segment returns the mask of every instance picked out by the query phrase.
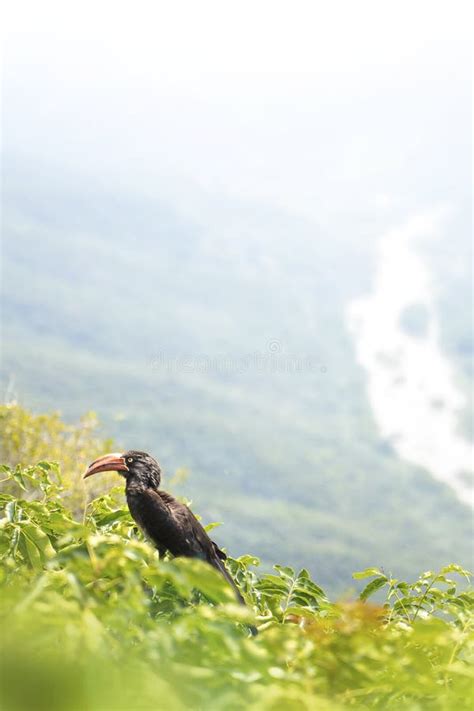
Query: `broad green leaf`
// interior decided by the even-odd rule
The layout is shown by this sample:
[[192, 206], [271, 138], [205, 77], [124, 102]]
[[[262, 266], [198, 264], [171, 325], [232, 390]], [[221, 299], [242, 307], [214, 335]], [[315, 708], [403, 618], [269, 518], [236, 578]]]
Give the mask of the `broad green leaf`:
[[378, 590], [384, 586], [388, 582], [388, 578], [385, 576], [381, 576], [376, 578], [367, 584], [367, 585], [362, 591], [359, 596], [361, 600], [366, 600]]
[[38, 570], [42, 569], [42, 559], [41, 554], [39, 549], [33, 540], [29, 536], [23, 528], [21, 533], [21, 537], [24, 542], [30, 563], [32, 567]]
[[51, 544], [48, 536], [42, 531], [40, 527], [32, 523], [21, 523], [22, 530], [25, 535], [36, 547], [39, 550], [41, 558], [43, 562], [55, 556], [55, 551]]

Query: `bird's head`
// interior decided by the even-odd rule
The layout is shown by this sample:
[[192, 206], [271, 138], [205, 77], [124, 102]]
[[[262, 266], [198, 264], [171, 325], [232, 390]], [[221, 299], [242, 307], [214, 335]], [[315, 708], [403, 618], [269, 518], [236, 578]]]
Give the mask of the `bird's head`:
[[93, 461], [88, 467], [84, 475], [85, 478], [97, 473], [105, 471], [115, 471], [122, 475], [126, 478], [128, 484], [132, 482], [156, 489], [159, 487], [161, 479], [161, 468], [157, 461], [150, 455], [141, 451], [130, 450], [124, 453], [112, 453], [104, 455]]

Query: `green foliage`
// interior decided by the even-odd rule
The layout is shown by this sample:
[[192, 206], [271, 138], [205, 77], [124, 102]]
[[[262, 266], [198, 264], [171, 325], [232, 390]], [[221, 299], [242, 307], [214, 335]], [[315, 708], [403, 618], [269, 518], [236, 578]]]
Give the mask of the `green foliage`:
[[[0, 405], [0, 461], [12, 467], [48, 459], [58, 462], [67, 486], [63, 492], [76, 512], [84, 507], [85, 490], [81, 483], [80, 474], [94, 457], [113, 449], [113, 441], [109, 438], [101, 437], [98, 432], [99, 424], [95, 414], [90, 412], [81, 417], [77, 424], [68, 424], [63, 421], [58, 413], [36, 414], [14, 402]], [[109, 487], [114, 478], [110, 475], [93, 484], [92, 492], [96, 494]]]
[[[396, 580], [375, 567], [355, 574], [355, 578], [372, 578], [358, 601], [333, 603], [305, 571], [276, 565], [274, 574], [257, 575], [258, 560], [248, 554], [228, 563], [247, 600], [247, 608], [235, 604], [231, 590], [219, 574], [199, 560], [160, 560], [157, 553], [141, 536], [130, 517], [119, 488], [97, 498], [88, 505], [80, 522], [74, 519], [58, 466], [44, 461], [26, 468], [2, 466], [2, 477], [10, 485], [0, 496], [3, 512], [0, 528], [1, 587], [0, 609], [3, 638], [0, 681], [0, 705], [4, 710], [92, 711], [153, 709], [272, 710], [322, 709], [332, 711], [348, 707], [359, 709], [469, 709], [471, 704], [473, 631], [472, 596], [466, 589], [459, 591], [456, 578], [469, 576], [461, 567], [450, 565], [436, 573], [425, 573], [413, 583]], [[380, 605], [364, 602], [371, 594], [388, 593]], [[258, 625], [258, 637], [249, 635], [250, 624]]]
[[390, 607], [389, 619], [397, 618], [409, 622], [414, 622], [418, 617], [427, 618], [436, 613], [445, 612], [452, 615], [455, 609], [468, 610], [474, 602], [471, 592], [458, 594], [456, 581], [446, 576], [450, 573], [455, 573], [468, 581], [470, 580], [470, 573], [459, 565], [451, 564], [443, 567], [439, 572], [426, 571], [413, 583], [398, 580], [387, 575], [379, 569], [370, 568], [352, 575], [356, 579], [373, 578], [360, 593], [360, 599], [365, 601], [383, 587], [387, 589], [386, 599], [394, 604]]

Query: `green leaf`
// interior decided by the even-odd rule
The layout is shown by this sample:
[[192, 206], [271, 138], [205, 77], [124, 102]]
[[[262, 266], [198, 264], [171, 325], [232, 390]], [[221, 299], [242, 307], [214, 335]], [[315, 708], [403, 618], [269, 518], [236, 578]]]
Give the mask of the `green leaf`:
[[26, 537], [39, 551], [41, 561], [44, 563], [49, 559], [55, 556], [55, 551], [51, 544], [48, 536], [42, 531], [40, 527], [32, 523], [25, 522], [21, 527], [23, 532]]
[[376, 578], [369, 583], [368, 584], [359, 595], [360, 599], [364, 601], [366, 600], [378, 590], [384, 586], [388, 582], [388, 578], [385, 576], [381, 576]]
[[218, 527], [222, 526], [222, 523], [220, 522], [213, 522], [204, 526], [205, 531], [209, 533], [209, 532]]
[[108, 513], [105, 515], [97, 519], [97, 526], [105, 526], [114, 522], [125, 519], [130, 518], [129, 510], [124, 509], [120, 509]]
[[292, 605], [285, 609], [284, 615], [285, 619], [288, 615], [293, 615], [310, 619], [315, 619], [316, 611], [304, 606]]
[[262, 577], [261, 585], [271, 584], [269, 585], [275, 586], [283, 590], [287, 590], [288, 586], [286, 581], [280, 577], [271, 574], [267, 574]]
[[295, 572], [294, 571], [291, 567], [287, 566], [273, 565], [274, 569], [278, 571], [282, 577], [293, 580], [295, 576]]
[[14, 480], [19, 486], [22, 490], [26, 491], [27, 487], [26, 488], [25, 480], [23, 474], [23, 473], [20, 467], [16, 467], [15, 471], [11, 471], [11, 475]]
[[236, 559], [237, 562], [242, 564], [246, 567], [251, 566], [259, 566], [260, 564], [260, 559], [255, 556], [249, 555], [250, 554], [245, 554]]
[[453, 572], [456, 572], [468, 580], [472, 577], [472, 573], [459, 565], [455, 564], [449, 564], [441, 569], [440, 572], [441, 574]]
[[380, 571], [380, 569], [371, 567], [373, 568], [366, 568], [365, 570], [358, 572], [353, 573], [352, 576], [355, 579], [363, 579], [369, 577], [378, 576], [383, 575], [382, 571]]
[[21, 514], [22, 510], [17, 501], [15, 500], [11, 500], [6, 504], [5, 509], [5, 514], [8, 521], [11, 522], [17, 521], [21, 518]]
[[22, 539], [25, 545], [26, 551], [31, 565], [34, 569], [39, 570], [42, 568], [42, 561], [41, 554], [38, 548], [33, 540], [29, 536], [23, 529], [22, 534]]

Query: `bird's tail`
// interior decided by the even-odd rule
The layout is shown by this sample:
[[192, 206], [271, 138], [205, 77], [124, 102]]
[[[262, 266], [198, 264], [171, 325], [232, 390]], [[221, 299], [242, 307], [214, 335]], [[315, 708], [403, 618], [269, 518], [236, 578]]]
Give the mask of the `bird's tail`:
[[[246, 603], [241, 593], [234, 580], [230, 574], [227, 570], [221, 558], [216, 556], [213, 560], [213, 565], [218, 569], [229, 584], [232, 588], [234, 592], [236, 599], [238, 603], [245, 606]], [[258, 635], [258, 629], [253, 625], [248, 625], [248, 628], [252, 636]]]
[[220, 571], [223, 576], [232, 588], [234, 592], [236, 599], [239, 604], [246, 605], [245, 601], [241, 593], [234, 580], [227, 570], [223, 562], [216, 556], [213, 562], [215, 567]]

